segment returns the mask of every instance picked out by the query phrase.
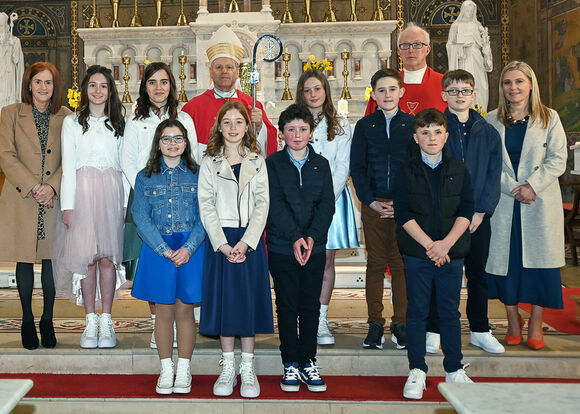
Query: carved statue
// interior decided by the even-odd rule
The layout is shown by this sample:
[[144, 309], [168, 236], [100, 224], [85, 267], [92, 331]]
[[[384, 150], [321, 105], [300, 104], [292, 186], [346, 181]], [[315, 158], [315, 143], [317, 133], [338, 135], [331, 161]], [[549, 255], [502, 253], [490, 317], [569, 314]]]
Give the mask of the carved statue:
[[20, 39], [12, 34], [12, 29], [15, 21], [18, 17], [16, 13], [11, 13], [10, 19], [6, 13], [2, 12], [0, 14], [0, 92], [0, 108], [13, 103], [20, 102], [21, 98], [21, 86], [24, 69], [24, 58], [21, 47]]
[[470, 72], [475, 77], [475, 86], [476, 96], [474, 104], [480, 105], [486, 111], [489, 98], [489, 92], [487, 72], [491, 72], [493, 68], [493, 60], [490, 45], [488, 30], [476, 19], [477, 6], [472, 0], [467, 0], [462, 3], [460, 14], [451, 26], [447, 43], [448, 65], [450, 70], [459, 69], [463, 69]]

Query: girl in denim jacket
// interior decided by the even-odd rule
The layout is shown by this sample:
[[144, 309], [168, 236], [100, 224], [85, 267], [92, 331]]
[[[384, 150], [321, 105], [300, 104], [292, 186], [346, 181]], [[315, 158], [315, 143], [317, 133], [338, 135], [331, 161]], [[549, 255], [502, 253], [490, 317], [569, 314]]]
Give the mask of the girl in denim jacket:
[[234, 359], [234, 336], [241, 336], [242, 357], [239, 371], [242, 382], [240, 393], [243, 398], [256, 398], [261, 392], [254, 368], [254, 350], [255, 334], [273, 333], [273, 317], [269, 274], [263, 235], [269, 208], [269, 194], [267, 173], [265, 160], [260, 154], [247, 110], [240, 102], [230, 101], [221, 108], [210, 134], [205, 156], [202, 161], [199, 180], [199, 201], [201, 218], [208, 235], [204, 267], [203, 292], [200, 332], [207, 335], [219, 335], [223, 354], [220, 363], [223, 371], [214, 385], [214, 396], [230, 396], [237, 382], [237, 375]]
[[[189, 393], [191, 389], [190, 361], [193, 351], [196, 334], [192, 305], [201, 301], [201, 283], [203, 263], [203, 248], [205, 233], [200, 220], [197, 198], [197, 185], [198, 179], [197, 166], [191, 155], [190, 144], [185, 127], [177, 119], [167, 119], [159, 124], [155, 132], [147, 167], [138, 173], [135, 184], [135, 195], [132, 210], [138, 233], [144, 242], [141, 253], [132, 291], [133, 297], [156, 303], [155, 335], [161, 364], [161, 372], [155, 391], [160, 394]], [[177, 325], [178, 361], [174, 382], [174, 366], [172, 358], [173, 328], [174, 320]]]

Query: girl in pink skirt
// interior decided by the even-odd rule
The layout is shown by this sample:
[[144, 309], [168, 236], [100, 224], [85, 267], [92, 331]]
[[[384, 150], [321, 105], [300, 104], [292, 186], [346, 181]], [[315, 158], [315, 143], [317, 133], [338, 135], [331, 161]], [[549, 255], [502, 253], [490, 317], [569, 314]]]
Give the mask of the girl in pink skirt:
[[[111, 317], [112, 304], [115, 292], [125, 281], [121, 266], [122, 258], [124, 209], [127, 199], [129, 186], [122, 174], [119, 157], [124, 126], [123, 108], [110, 70], [102, 66], [94, 65], [89, 67], [81, 85], [81, 100], [78, 112], [64, 119], [62, 131], [62, 152], [63, 172], [60, 197], [62, 214], [63, 233], [53, 254], [57, 263], [55, 271], [57, 288], [75, 297], [77, 304], [84, 305], [86, 314], [86, 327], [82, 335], [80, 344], [81, 348], [111, 348], [117, 345]], [[95, 313], [95, 302], [100, 299], [103, 311], [100, 316]]]

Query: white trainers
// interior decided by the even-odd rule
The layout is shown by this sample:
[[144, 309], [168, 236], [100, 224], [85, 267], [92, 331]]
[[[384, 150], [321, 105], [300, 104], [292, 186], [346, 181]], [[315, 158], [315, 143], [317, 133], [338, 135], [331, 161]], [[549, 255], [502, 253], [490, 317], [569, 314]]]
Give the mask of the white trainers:
[[98, 348], [112, 348], [116, 346], [116, 337], [111, 316], [111, 314], [107, 313], [102, 313], [99, 319], [99, 327]]
[[156, 387], [156, 391], [158, 394], [167, 395], [173, 393], [174, 377], [174, 366], [173, 362], [171, 358], [161, 359], [161, 366], [160, 375], [158, 379]]
[[469, 365], [470, 364], [466, 364], [463, 368], [459, 369], [456, 371], [450, 373], [446, 372], [445, 375], [445, 382], [450, 383], [473, 383], [473, 382], [468, 376], [465, 371], [465, 370]]
[[487, 332], [470, 332], [470, 343], [475, 346], [480, 348], [489, 353], [497, 354], [504, 353], [505, 349], [492, 334], [491, 330]]
[[440, 346], [440, 334], [438, 333], [431, 332], [427, 331], [426, 334], [426, 352], [429, 353], [436, 354], [439, 352]]
[[321, 314], [319, 320], [318, 330], [317, 335], [317, 345], [331, 345], [335, 344], [335, 339], [330, 330], [328, 326], [327, 318]]
[[233, 393], [233, 389], [237, 384], [237, 377], [235, 369], [233, 352], [229, 353], [222, 353], [222, 358], [219, 363], [220, 366], [222, 366], [222, 371], [216, 382], [214, 383], [213, 392], [215, 396], [228, 396]]
[[173, 393], [190, 393], [191, 389], [192, 378], [190, 368], [190, 359], [180, 358], [178, 360], [176, 372], [175, 377], [175, 382], [173, 386]]
[[410, 399], [422, 399], [423, 395], [423, 392], [426, 388], [426, 373], [420, 369], [416, 368], [409, 371], [408, 378], [405, 384], [403, 392], [403, 397]]
[[241, 388], [240, 392], [243, 398], [257, 398], [260, 394], [260, 387], [254, 368], [254, 361], [253, 354], [242, 353], [242, 360], [240, 366]]
[[80, 346], [82, 348], [97, 348], [98, 344], [98, 334], [99, 316], [94, 313], [86, 314], [86, 326], [81, 337]]

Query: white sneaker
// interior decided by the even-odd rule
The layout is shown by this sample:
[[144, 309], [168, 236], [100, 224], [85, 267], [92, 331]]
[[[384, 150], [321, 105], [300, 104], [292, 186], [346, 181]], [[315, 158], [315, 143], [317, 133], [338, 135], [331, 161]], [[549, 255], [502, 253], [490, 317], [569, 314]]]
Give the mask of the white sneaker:
[[470, 332], [470, 343], [475, 346], [480, 348], [489, 353], [497, 354], [504, 353], [505, 349], [492, 334], [491, 330], [487, 332]]
[[440, 346], [440, 334], [438, 333], [431, 332], [427, 331], [426, 334], [426, 352], [429, 353], [436, 354], [439, 352]]
[[161, 359], [161, 368], [160, 375], [158, 379], [156, 387], [156, 391], [158, 394], [167, 395], [173, 393], [174, 377], [174, 366], [173, 362], [171, 358]]
[[98, 334], [99, 316], [94, 313], [86, 314], [86, 326], [81, 337], [80, 346], [82, 348], [97, 348], [98, 344]]
[[327, 318], [321, 314], [319, 321], [317, 336], [317, 345], [331, 345], [335, 344], [335, 339], [330, 330], [328, 326]]
[[240, 366], [241, 388], [241, 396], [244, 398], [257, 398], [260, 394], [260, 387], [254, 368], [254, 361], [253, 357], [245, 357], [245, 355], [242, 355], [242, 360]]
[[192, 378], [190, 368], [190, 359], [180, 358], [178, 360], [176, 372], [175, 377], [175, 382], [173, 386], [173, 393], [190, 393], [191, 389]]
[[98, 348], [112, 348], [116, 346], [116, 337], [111, 316], [111, 314], [107, 313], [102, 313], [99, 319], [99, 327]]
[[408, 375], [408, 378], [405, 384], [403, 392], [403, 397], [410, 399], [422, 399], [423, 395], [423, 391], [426, 390], [426, 373], [420, 369], [415, 368], [410, 371]]
[[219, 363], [220, 366], [222, 366], [222, 371], [216, 382], [214, 383], [213, 392], [215, 396], [228, 396], [233, 393], [233, 389], [237, 384], [237, 377], [235, 369], [234, 362], [233, 351], [231, 357], [227, 356], [223, 356]]
[[473, 382], [468, 376], [466, 373], [464, 368], [468, 368], [469, 364], [465, 364], [463, 369], [457, 369], [459, 370], [449, 373], [445, 372], [445, 382], [450, 383], [473, 383]]

